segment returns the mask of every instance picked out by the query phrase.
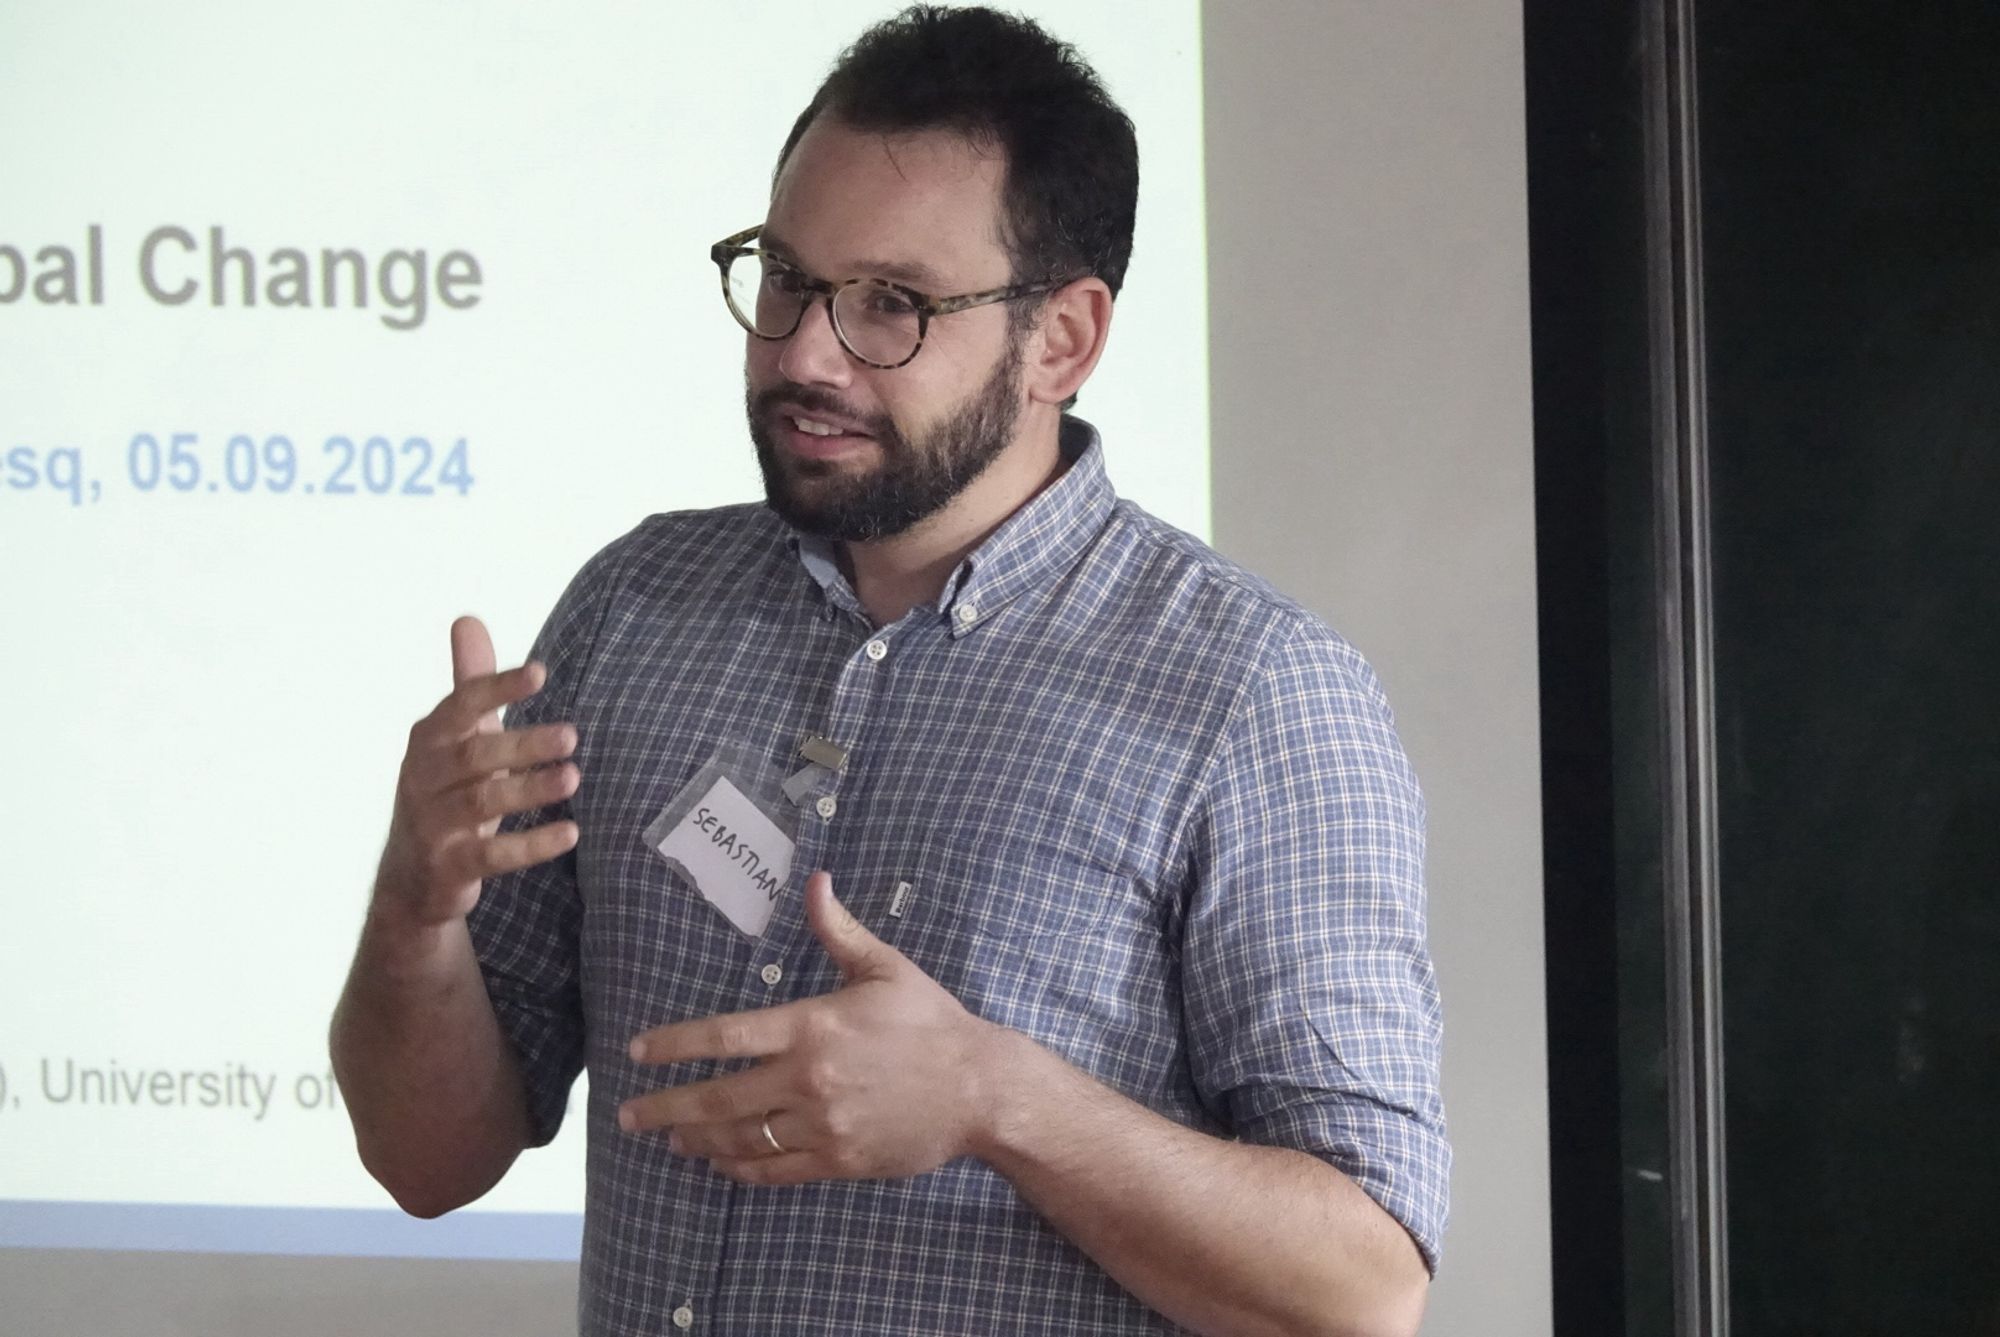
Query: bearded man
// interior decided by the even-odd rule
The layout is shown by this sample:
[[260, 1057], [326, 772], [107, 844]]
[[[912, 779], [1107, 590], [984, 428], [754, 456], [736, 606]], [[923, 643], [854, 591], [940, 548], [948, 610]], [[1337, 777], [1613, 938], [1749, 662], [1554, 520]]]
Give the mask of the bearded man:
[[768, 494], [763, 504], [651, 517], [586, 564], [550, 616], [527, 665], [501, 672], [476, 620], [453, 625], [455, 690], [413, 730], [371, 908], [333, 1031], [335, 1061], [364, 1162], [409, 1212], [433, 1216], [476, 1198], [558, 1128], [574, 1078], [589, 1069], [587, 1206], [578, 1316], [583, 1333], [1004, 1332], [1414, 1333], [1444, 1226], [1448, 1160], [1437, 1088], [1440, 1013], [1423, 931], [1422, 803], [1373, 673], [1311, 613], [1113, 493], [1097, 433], [1067, 411], [1102, 354], [1131, 248], [1138, 168], [1132, 127], [1076, 53], [1017, 17], [919, 6], [869, 31], [838, 63], [784, 144], [763, 222], [713, 247], [725, 304], [747, 333], [747, 414]]

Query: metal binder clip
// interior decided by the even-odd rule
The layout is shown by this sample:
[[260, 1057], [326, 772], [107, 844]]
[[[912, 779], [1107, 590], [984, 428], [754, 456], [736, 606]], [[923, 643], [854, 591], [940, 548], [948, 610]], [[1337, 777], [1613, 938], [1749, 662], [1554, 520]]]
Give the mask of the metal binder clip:
[[809, 735], [802, 741], [797, 754], [805, 760], [824, 767], [837, 774], [843, 770], [847, 756], [846, 750], [830, 740], [817, 735]]

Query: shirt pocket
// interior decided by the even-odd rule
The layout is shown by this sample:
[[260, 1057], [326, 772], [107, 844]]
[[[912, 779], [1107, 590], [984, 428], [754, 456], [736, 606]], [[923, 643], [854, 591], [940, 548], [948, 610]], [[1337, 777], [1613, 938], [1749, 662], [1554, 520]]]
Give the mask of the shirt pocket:
[[1028, 849], [1009, 861], [956, 851], [927, 853], [904, 878], [902, 913], [888, 919], [884, 936], [977, 1016], [1025, 1032], [1061, 1050], [1092, 1019], [1107, 1020], [1135, 979], [1160, 973], [1162, 947], [1148, 900], [1131, 878], [1090, 861], [1056, 851]]

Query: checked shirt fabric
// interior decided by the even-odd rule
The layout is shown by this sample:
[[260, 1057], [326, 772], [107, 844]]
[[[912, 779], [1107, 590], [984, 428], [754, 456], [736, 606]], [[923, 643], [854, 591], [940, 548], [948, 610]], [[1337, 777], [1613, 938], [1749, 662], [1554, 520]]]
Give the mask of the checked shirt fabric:
[[[803, 879], [823, 867], [849, 910], [986, 1020], [1018, 1029], [1128, 1098], [1195, 1130], [1308, 1152], [1353, 1178], [1409, 1230], [1434, 1268], [1445, 1223], [1449, 1159], [1438, 1087], [1440, 1007], [1424, 935], [1423, 802], [1375, 676], [1357, 653], [1305, 609], [1112, 492], [1094, 429], [1065, 419], [1066, 472], [967, 557], [938, 600], [874, 628], [824, 543], [799, 537], [761, 504], [650, 517], [588, 562], [559, 601], [533, 651], [550, 669], [546, 689], [509, 713], [509, 726], [574, 721], [582, 783], [568, 803], [509, 820], [512, 829], [567, 814], [580, 823], [580, 844], [562, 859], [488, 882], [469, 924], [495, 1010], [522, 1063], [537, 1139], [553, 1137], [578, 1071], [589, 1069], [587, 1201], [579, 1303], [581, 1332], [760, 1334], [814, 1332], [1089, 1334], [1175, 1331], [1042, 1220], [988, 1166], [966, 1157], [913, 1179], [742, 1187], [614, 1122], [623, 1099], [736, 1067], [708, 1061], [647, 1070], [627, 1061], [630, 1037], [651, 1026], [818, 996], [841, 982], [803, 917]], [[761, 938], [741, 934], [640, 835], [711, 757], [745, 753], [788, 775], [802, 739], [816, 733], [848, 750], [796, 809], [792, 873]]]

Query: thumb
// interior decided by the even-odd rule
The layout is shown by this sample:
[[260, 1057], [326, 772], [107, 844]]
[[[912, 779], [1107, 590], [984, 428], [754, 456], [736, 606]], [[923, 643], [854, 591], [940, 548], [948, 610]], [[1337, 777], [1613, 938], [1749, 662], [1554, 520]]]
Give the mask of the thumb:
[[848, 981], [879, 976], [885, 972], [896, 952], [867, 929], [835, 898], [830, 873], [820, 870], [809, 877], [805, 890], [807, 916], [815, 935]]
[[[496, 672], [496, 658], [489, 631], [477, 617], [463, 616], [453, 622], [450, 632], [454, 686], [461, 686], [471, 680], [491, 676]], [[496, 711], [482, 718], [478, 727], [480, 732], [495, 732], [501, 727]]]
[[496, 664], [495, 654], [489, 633], [478, 617], [464, 616], [453, 621], [450, 632], [454, 685], [461, 684], [473, 678], [489, 676], [495, 672]]

